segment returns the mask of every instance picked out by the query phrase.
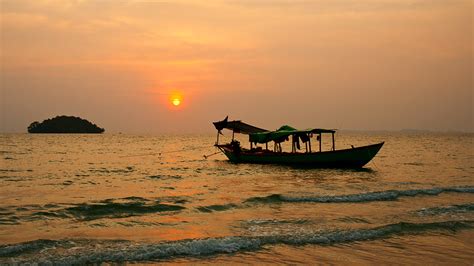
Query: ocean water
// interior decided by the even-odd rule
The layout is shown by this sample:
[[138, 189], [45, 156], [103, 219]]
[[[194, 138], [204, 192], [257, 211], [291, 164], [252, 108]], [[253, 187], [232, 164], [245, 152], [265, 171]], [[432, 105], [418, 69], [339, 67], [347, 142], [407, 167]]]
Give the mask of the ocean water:
[[474, 134], [339, 132], [337, 136], [336, 149], [385, 141], [385, 145], [371, 163], [361, 170], [306, 169], [274, 165], [231, 164], [219, 153], [206, 159], [202, 156], [214, 153], [215, 135], [149, 135], [145, 136], [120, 134], [86, 135], [54, 135], [2, 134], [0, 141], [0, 264], [31, 263], [78, 264], [91, 263], [118, 263], [223, 264], [313, 264], [318, 263], [347, 264], [351, 263], [442, 264], [472, 265], [474, 261]]

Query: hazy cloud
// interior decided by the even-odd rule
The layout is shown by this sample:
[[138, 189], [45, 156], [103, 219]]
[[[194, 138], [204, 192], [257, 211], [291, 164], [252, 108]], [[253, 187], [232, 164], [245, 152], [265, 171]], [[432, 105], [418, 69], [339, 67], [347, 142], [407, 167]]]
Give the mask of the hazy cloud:
[[[2, 118], [0, 131], [24, 131], [28, 123], [63, 113], [81, 115], [113, 131], [148, 132], [191, 131], [211, 131], [210, 121], [227, 115], [260, 124], [269, 128], [285, 123], [303, 127], [311, 126], [362, 129], [391, 129], [412, 128], [442, 130], [474, 130], [472, 117], [473, 87], [472, 1], [392, 1], [358, 0], [312, 1], [81, 1], [25, 1], [2, 0], [1, 5], [1, 62]], [[182, 91], [184, 104], [180, 112], [167, 107], [167, 95], [174, 90]]]

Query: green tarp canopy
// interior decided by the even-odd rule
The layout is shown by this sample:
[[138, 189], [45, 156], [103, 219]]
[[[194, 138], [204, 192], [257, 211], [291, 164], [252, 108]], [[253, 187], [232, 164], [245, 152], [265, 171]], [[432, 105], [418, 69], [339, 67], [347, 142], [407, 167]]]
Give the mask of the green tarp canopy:
[[271, 141], [280, 142], [286, 140], [289, 136], [294, 135], [301, 138], [302, 140], [306, 139], [306, 135], [310, 133], [318, 134], [323, 133], [334, 133], [335, 130], [326, 129], [312, 128], [303, 130], [299, 130], [287, 125], [283, 125], [278, 130], [274, 131], [262, 132], [249, 134], [249, 141], [253, 143], [266, 143]]

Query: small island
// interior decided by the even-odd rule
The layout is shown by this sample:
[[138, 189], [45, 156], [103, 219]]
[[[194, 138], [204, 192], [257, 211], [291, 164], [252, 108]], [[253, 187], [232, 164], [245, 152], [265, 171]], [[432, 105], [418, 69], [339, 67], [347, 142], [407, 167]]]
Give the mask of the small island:
[[87, 120], [83, 119], [79, 117], [70, 116], [66, 116], [58, 116], [51, 119], [47, 119], [40, 123], [36, 121], [32, 123], [28, 126], [28, 132], [31, 133], [88, 133], [99, 134], [104, 132], [105, 130], [92, 123]]

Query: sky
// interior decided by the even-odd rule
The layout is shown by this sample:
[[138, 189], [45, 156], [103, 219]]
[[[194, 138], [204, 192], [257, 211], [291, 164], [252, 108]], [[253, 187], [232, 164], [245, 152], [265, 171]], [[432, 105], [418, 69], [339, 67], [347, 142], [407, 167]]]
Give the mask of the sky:
[[[214, 130], [211, 122], [225, 118], [240, 120], [268, 129], [275, 129], [284, 124], [299, 128], [313, 127], [364, 130], [388, 130], [415, 129], [445, 131], [474, 131], [473, 112], [473, 0], [293, 0], [228, 1], [78, 0], [0, 0], [0, 132], [25, 132], [30, 123], [61, 115], [80, 116], [105, 128], [107, 132], [142, 133], [206, 133]], [[171, 105], [173, 96], [180, 97], [181, 105]]]

